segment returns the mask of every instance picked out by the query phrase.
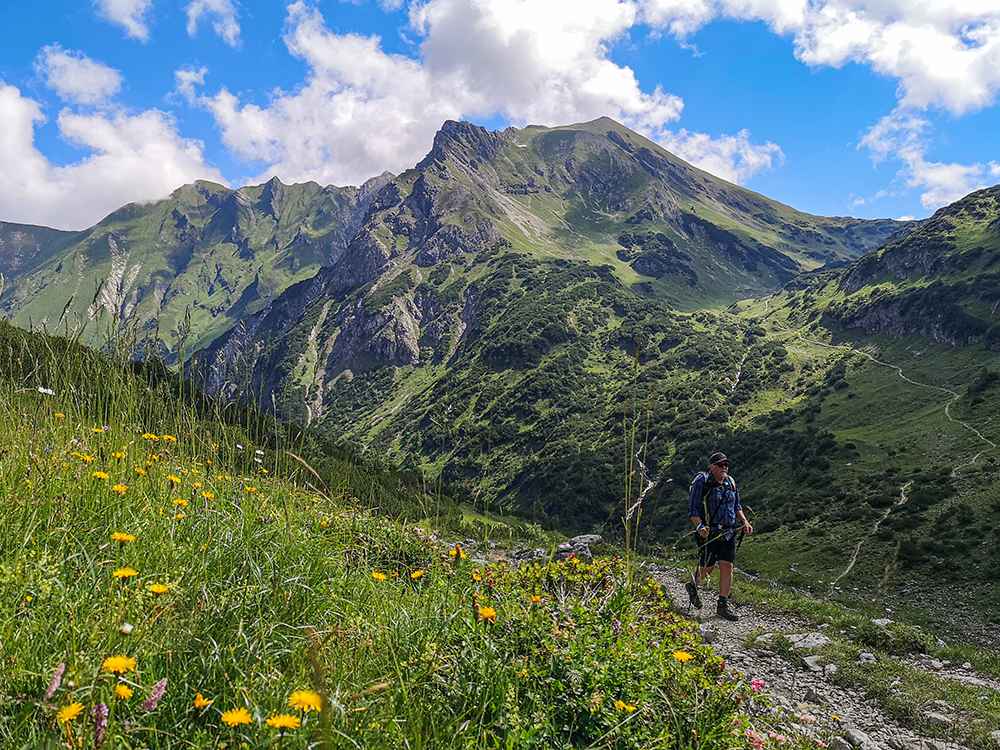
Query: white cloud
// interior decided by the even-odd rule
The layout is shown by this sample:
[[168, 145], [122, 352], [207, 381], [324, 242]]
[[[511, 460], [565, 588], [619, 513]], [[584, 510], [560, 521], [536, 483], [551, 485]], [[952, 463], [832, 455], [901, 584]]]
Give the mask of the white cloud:
[[231, 47], [238, 48], [241, 43], [237, 9], [231, 0], [192, 0], [186, 9], [188, 19], [187, 28], [188, 34], [193, 37], [196, 33], [198, 24], [202, 17], [212, 17], [213, 30]]
[[714, 139], [704, 133], [692, 133], [683, 129], [676, 133], [664, 134], [659, 140], [663, 146], [684, 160], [710, 173], [734, 183], [743, 183], [758, 172], [771, 169], [775, 160], [782, 162], [784, 158], [781, 148], [771, 142], [761, 145], [751, 144], [748, 130], [742, 130], [734, 136], [724, 136]]
[[59, 167], [53, 166], [34, 144], [34, 129], [45, 120], [37, 102], [22, 95], [17, 88], [0, 81], [0, 120], [5, 124], [0, 130], [0, 205], [5, 213], [0, 219], [67, 229], [84, 229], [126, 203], [162, 198], [181, 185], [197, 179], [209, 179], [225, 182], [218, 171], [205, 165], [201, 143], [180, 137], [172, 117], [153, 109], [134, 115], [118, 110], [83, 115], [66, 108], [59, 114], [57, 122], [61, 136], [87, 151], [87, 156], [74, 163]]
[[175, 94], [179, 94], [189, 103], [194, 103], [197, 97], [195, 86], [203, 84], [208, 71], [207, 67], [202, 67], [196, 70], [192, 68], [183, 68], [175, 71]]
[[922, 207], [929, 209], [935, 209], [961, 198], [973, 191], [987, 186], [985, 177], [1000, 175], [1000, 166], [993, 161], [986, 165], [978, 164], [968, 165], [928, 161], [926, 157], [928, 148], [924, 133], [930, 125], [927, 121], [901, 109], [883, 118], [866, 133], [857, 147], [869, 149], [876, 163], [890, 159], [902, 162], [903, 166], [897, 175], [907, 187], [923, 190], [920, 197]]
[[775, 33], [793, 35], [798, 58], [810, 65], [839, 67], [849, 62], [869, 65], [875, 72], [897, 79], [901, 104], [914, 107], [938, 106], [956, 114], [976, 111], [993, 103], [1000, 88], [1000, 0], [953, 0], [948, 2], [921, 0], [638, 0], [642, 19], [683, 39], [716, 18], [764, 21]]
[[226, 89], [200, 100], [213, 112], [228, 147], [243, 159], [268, 163], [266, 174], [277, 173], [287, 180], [313, 179], [321, 182], [356, 183], [385, 169], [397, 171], [411, 166], [427, 152], [433, 135], [445, 119], [502, 115], [516, 124], [564, 124], [609, 115], [654, 137], [664, 134], [666, 124], [679, 118], [684, 102], [659, 88], [644, 93], [630, 68], [618, 66], [608, 58], [609, 46], [636, 22], [634, 5], [616, 0], [551, 0], [526, 4], [521, 0], [431, 0], [411, 7], [411, 28], [421, 39], [418, 59], [384, 53], [380, 38], [330, 32], [318, 10], [302, 1], [290, 4], [284, 39], [291, 53], [307, 62], [310, 72], [304, 84], [291, 92], [277, 92], [267, 106], [244, 104]]
[[99, 13], [112, 22], [124, 28], [128, 36], [144, 41], [149, 40], [149, 29], [145, 17], [152, 4], [152, 0], [93, 0]]
[[46, 83], [66, 102], [85, 105], [100, 105], [118, 92], [123, 78], [119, 72], [78, 52], [67, 51], [57, 44], [43, 48], [35, 60], [35, 67]]

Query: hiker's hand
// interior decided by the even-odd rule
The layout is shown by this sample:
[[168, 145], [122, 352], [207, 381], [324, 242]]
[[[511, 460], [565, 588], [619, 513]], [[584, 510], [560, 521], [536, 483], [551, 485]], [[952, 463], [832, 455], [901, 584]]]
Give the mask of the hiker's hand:
[[708, 527], [703, 526], [698, 532], [701, 537], [703, 538], [707, 538], [709, 531]]
[[744, 532], [749, 535], [753, 533], [753, 528], [752, 524], [748, 521], [744, 521]]

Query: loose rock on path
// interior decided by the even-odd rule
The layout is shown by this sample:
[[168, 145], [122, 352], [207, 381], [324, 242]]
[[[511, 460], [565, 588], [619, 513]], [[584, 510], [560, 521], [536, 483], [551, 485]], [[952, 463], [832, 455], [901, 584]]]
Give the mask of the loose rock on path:
[[[750, 679], [761, 679], [764, 685], [761, 691], [770, 695], [776, 705], [785, 711], [789, 722], [795, 723], [794, 714], [815, 717], [816, 722], [797, 727], [806, 735], [834, 734], [828, 746], [839, 750], [974, 750], [958, 743], [929, 737], [900, 724], [883, 712], [877, 700], [863, 691], [834, 684], [831, 680], [837, 665], [825, 665], [823, 657], [807, 653], [829, 642], [829, 636], [805, 620], [792, 615], [746, 605], [733, 607], [741, 618], [735, 623], [715, 616], [715, 594], [702, 587], [703, 608], [699, 610], [690, 606], [684, 582], [689, 574], [684, 568], [649, 565], [650, 574], [674, 600], [678, 608], [698, 624], [701, 635], [726, 662], [727, 670], [735, 670]], [[785, 635], [804, 659], [803, 665], [770, 649], [767, 644], [778, 632]], [[924, 712], [928, 723], [950, 723], [952, 719], [946, 704]], [[960, 679], [967, 670], [953, 668], [938, 676]], [[913, 665], [938, 673], [927, 659], [913, 659]], [[990, 680], [983, 685], [996, 689]], [[965, 679], [980, 679], [968, 674]]]

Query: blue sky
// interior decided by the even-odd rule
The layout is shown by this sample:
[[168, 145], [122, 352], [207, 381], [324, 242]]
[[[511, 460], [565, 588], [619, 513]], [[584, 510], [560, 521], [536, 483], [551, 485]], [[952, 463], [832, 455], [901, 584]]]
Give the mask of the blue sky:
[[1000, 183], [1000, 0], [298, 0], [294, 2], [218, 0], [41, 0], [4, 3], [0, 70], [0, 221], [84, 229], [126, 202], [154, 200], [197, 178], [237, 187], [277, 176], [284, 182], [354, 185], [385, 170], [397, 173], [420, 161], [444, 119], [465, 119], [491, 127], [570, 124], [609, 115], [698, 166], [811, 214], [919, 218], [977, 188]]

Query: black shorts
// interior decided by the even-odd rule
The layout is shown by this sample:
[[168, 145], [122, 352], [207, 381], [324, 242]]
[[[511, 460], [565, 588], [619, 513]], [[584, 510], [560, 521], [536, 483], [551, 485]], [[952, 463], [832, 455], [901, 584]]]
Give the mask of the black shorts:
[[702, 540], [700, 534], [696, 535], [699, 549], [699, 566], [705, 568], [714, 567], [718, 561], [735, 562], [736, 548], [736, 532], [729, 532], [729, 540], [721, 537], [726, 533], [715, 529], [711, 529], [707, 538]]

